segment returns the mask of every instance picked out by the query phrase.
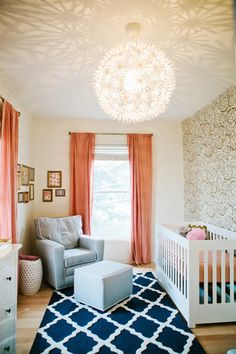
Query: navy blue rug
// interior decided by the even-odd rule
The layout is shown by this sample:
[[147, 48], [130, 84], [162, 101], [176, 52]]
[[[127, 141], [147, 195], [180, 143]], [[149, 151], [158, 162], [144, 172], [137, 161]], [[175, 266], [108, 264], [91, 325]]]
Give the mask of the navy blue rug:
[[182, 353], [201, 354], [205, 352], [168, 296], [163, 290], [151, 272], [135, 274], [133, 282], [133, 295], [129, 298], [116, 305], [104, 313], [82, 304], [76, 302], [73, 297], [73, 287], [54, 292], [39, 328], [31, 350], [31, 354], [45, 353], [55, 354], [64, 353], [83, 354], [87, 353], [112, 354], [110, 353], [125, 354], [141, 353], [145, 354], [158, 353]]

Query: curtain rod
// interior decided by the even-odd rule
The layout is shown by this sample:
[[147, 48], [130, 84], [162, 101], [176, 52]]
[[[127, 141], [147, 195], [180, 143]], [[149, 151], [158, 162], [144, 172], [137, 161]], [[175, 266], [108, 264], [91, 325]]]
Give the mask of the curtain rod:
[[[5, 101], [5, 98], [1, 95], [0, 94], [0, 99], [3, 101]], [[20, 117], [21, 114], [18, 110], [17, 112]]]
[[[126, 135], [130, 133], [95, 133], [93, 134], [100, 135], [121, 135], [119, 136], [123, 135]], [[144, 134], [148, 134], [152, 136], [154, 135], [151, 133], [142, 133]], [[72, 132], [69, 132], [69, 134], [70, 136]]]

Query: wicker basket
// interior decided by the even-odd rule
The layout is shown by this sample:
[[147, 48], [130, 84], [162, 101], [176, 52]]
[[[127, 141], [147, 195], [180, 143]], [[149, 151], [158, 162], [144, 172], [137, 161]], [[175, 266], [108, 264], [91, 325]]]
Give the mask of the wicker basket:
[[27, 260], [21, 260], [19, 261], [20, 265], [19, 280], [19, 286], [20, 292], [24, 295], [31, 295], [38, 292], [41, 286], [43, 273], [41, 259], [38, 259], [33, 261]]

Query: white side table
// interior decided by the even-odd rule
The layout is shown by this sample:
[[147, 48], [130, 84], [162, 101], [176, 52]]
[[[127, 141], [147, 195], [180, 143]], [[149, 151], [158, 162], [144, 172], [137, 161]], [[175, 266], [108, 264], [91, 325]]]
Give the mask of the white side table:
[[23, 259], [19, 261], [20, 266], [19, 277], [19, 286], [20, 292], [24, 295], [30, 295], [34, 294], [38, 292], [41, 286], [43, 273], [42, 264], [40, 257], [39, 259], [35, 260], [23, 260]]

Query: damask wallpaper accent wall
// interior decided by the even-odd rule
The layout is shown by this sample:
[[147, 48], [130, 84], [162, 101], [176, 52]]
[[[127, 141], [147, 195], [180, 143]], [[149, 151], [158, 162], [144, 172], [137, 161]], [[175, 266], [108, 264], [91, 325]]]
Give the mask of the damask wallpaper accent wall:
[[183, 142], [184, 170], [185, 220], [195, 220], [207, 222], [236, 232], [236, 86], [233, 86], [208, 105], [191, 117], [182, 122]]

